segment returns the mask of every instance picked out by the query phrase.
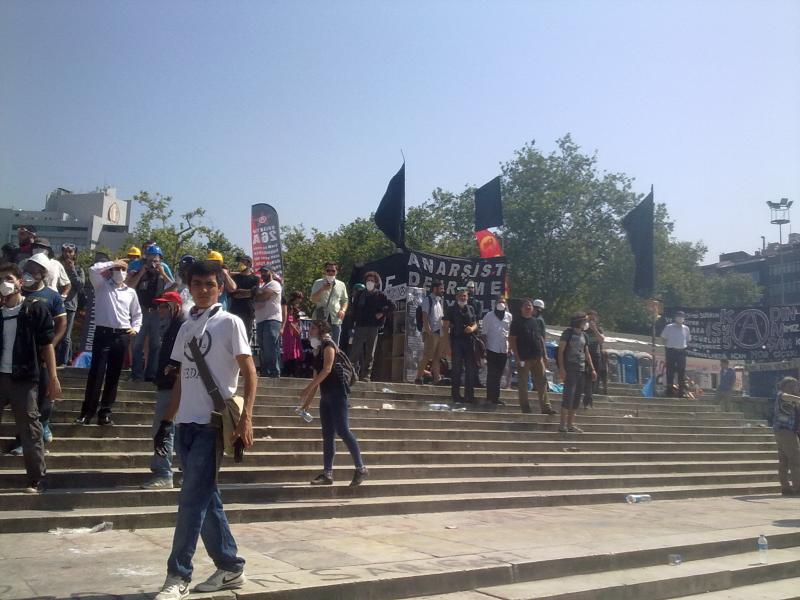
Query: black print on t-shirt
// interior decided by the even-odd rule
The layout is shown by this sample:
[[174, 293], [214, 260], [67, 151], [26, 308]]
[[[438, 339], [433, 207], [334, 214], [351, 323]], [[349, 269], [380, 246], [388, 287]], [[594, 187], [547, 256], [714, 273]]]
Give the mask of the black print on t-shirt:
[[[199, 343], [200, 350], [203, 357], [207, 356], [212, 346], [212, 337], [209, 331], [206, 330], [203, 335]], [[188, 347], [188, 342], [184, 344], [184, 355], [188, 361], [194, 363], [194, 360], [192, 356], [191, 352]]]

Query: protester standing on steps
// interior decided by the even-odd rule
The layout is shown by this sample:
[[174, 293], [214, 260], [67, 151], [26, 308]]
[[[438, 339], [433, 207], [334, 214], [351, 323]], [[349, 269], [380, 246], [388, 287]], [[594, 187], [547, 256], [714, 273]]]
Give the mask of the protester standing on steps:
[[312, 481], [311, 485], [332, 485], [335, 450], [335, 437], [337, 433], [347, 447], [353, 459], [355, 470], [350, 486], [354, 487], [360, 485], [369, 473], [363, 462], [357, 440], [349, 428], [348, 405], [349, 383], [345, 381], [342, 369], [342, 360], [339, 351], [330, 334], [330, 324], [321, 320], [314, 320], [310, 328], [309, 339], [314, 352], [314, 378], [299, 394], [302, 409], [307, 411], [311, 404], [317, 389], [321, 392], [319, 410], [323, 439], [323, 472]]
[[[132, 353], [132, 360], [131, 381], [154, 381], [156, 374], [161, 335], [161, 323], [157, 307], [154, 300], [174, 285], [174, 281], [161, 264], [163, 254], [159, 246], [151, 245], [145, 250], [144, 259], [137, 269], [128, 273], [126, 284], [130, 287], [135, 289], [143, 316], [141, 328], [135, 338]], [[147, 358], [145, 367], [145, 342], [147, 346]]]
[[603, 345], [605, 340], [603, 328], [598, 323], [599, 316], [596, 310], [587, 310], [588, 327], [584, 333], [586, 337], [589, 351], [596, 374], [593, 379], [590, 371], [586, 371], [586, 381], [584, 382], [583, 403], [583, 407], [586, 409], [593, 407], [593, 396], [595, 392], [599, 392], [599, 387], [600, 380], [604, 378], [603, 374], [605, 370], [603, 356]]
[[800, 496], [800, 441], [797, 436], [800, 431], [800, 384], [795, 378], [785, 377], [779, 384], [774, 406], [773, 421], [773, 428], [778, 448], [779, 465], [778, 472], [782, 495]]
[[337, 279], [338, 265], [334, 262], [330, 261], [325, 263], [323, 270], [324, 276], [316, 280], [313, 284], [311, 292], [311, 299], [316, 307], [313, 314], [313, 319], [327, 321], [331, 326], [331, 338], [338, 346], [340, 339], [342, 321], [348, 309], [348, 294], [346, 285], [341, 281]]
[[364, 274], [364, 283], [365, 289], [358, 296], [351, 308], [355, 330], [349, 353], [350, 360], [356, 369], [360, 380], [370, 382], [374, 358], [379, 332], [386, 321], [387, 316], [395, 310], [395, 306], [381, 289], [383, 283], [378, 273], [373, 270]]
[[[39, 256], [46, 265], [47, 273], [44, 279], [45, 285], [65, 298], [71, 288], [70, 280], [62, 264], [54, 258], [54, 253], [48, 239], [37, 237], [34, 241], [32, 246], [33, 256]], [[27, 261], [21, 261], [20, 266], [24, 271], [24, 266]]]
[[688, 343], [691, 341], [690, 329], [684, 324], [685, 314], [682, 310], [675, 313], [674, 321], [666, 326], [662, 332], [661, 337], [665, 344], [666, 378], [666, 396], [675, 396], [675, 390], [673, 382], [676, 375], [678, 380], [678, 397], [686, 397], [686, 378], [685, 374]]
[[508, 340], [512, 321], [512, 315], [507, 309], [506, 299], [501, 295], [496, 298], [494, 310], [489, 312], [483, 317], [481, 329], [486, 341], [487, 380], [486, 387], [488, 404], [505, 405], [500, 399], [500, 387], [501, 379], [508, 358], [509, 346]]
[[115, 402], [119, 378], [130, 339], [139, 332], [143, 318], [136, 291], [125, 284], [127, 273], [127, 262], [123, 260], [97, 262], [88, 270], [94, 293], [95, 319], [95, 331], [90, 368], [87, 379], [85, 395], [80, 415], [76, 420], [76, 424], [89, 425], [99, 406], [98, 425], [114, 425], [110, 418], [111, 408]]
[[[54, 349], [65, 336], [67, 320], [66, 313], [61, 295], [50, 287], [46, 287], [44, 282], [48, 273], [47, 268], [50, 260], [43, 254], [35, 254], [26, 261], [23, 270], [21, 285], [21, 291], [24, 298], [38, 298], [44, 302], [53, 321], [54, 330], [53, 343]], [[48, 444], [52, 441], [53, 436], [50, 426], [53, 404], [53, 400], [49, 394], [50, 375], [47, 365], [43, 364], [39, 371], [39, 385], [37, 395], [37, 405], [39, 413], [39, 419], [42, 425], [44, 443]], [[9, 445], [8, 453], [19, 456], [23, 454], [23, 449], [19, 436]]]
[[[180, 364], [170, 359], [178, 333], [186, 318], [182, 308], [183, 301], [178, 291], [168, 291], [154, 301], [160, 314], [161, 322], [165, 325], [159, 350], [158, 365], [155, 381], [156, 391], [156, 400], [152, 431], [154, 437], [157, 433], [171, 402], [171, 391], [177, 378]], [[173, 477], [172, 464], [174, 441], [174, 433], [171, 428], [164, 438], [163, 456], [155, 451], [151, 459], [150, 467], [153, 477], [141, 486], [145, 489], [169, 489], [173, 487]]]
[[219, 301], [224, 282], [221, 266], [207, 261], [194, 263], [188, 270], [188, 281], [195, 303], [193, 310], [178, 332], [171, 357], [172, 361], [180, 364], [180, 374], [173, 387], [171, 401], [154, 439], [155, 450], [160, 454], [166, 451], [165, 441], [176, 423], [176, 449], [181, 462], [183, 477], [178, 503], [178, 511], [171, 553], [167, 565], [168, 575], [156, 600], [179, 600], [187, 595], [193, 572], [192, 559], [200, 536], [217, 569], [206, 581], [195, 587], [196, 592], [213, 592], [241, 588], [247, 580], [244, 573], [245, 560], [237, 555], [238, 549], [230, 529], [217, 484], [217, 462], [222, 449], [219, 431], [212, 421], [214, 402], [201, 378], [189, 345], [192, 340], [197, 340], [208, 369], [223, 398], [231, 398], [237, 391], [240, 371], [244, 377], [244, 408], [234, 434], [248, 449], [253, 444], [252, 417], [257, 385], [257, 376], [244, 324], [239, 318], [223, 310]]
[[[478, 324], [478, 328], [476, 335], [481, 333], [480, 325], [483, 316], [482, 303], [478, 301], [475, 295], [476, 293], [476, 283], [473, 281], [468, 281], [465, 286], [468, 294], [468, 304], [472, 309], [475, 315]], [[474, 388], [482, 388], [486, 387], [480, 382], [480, 371], [482, 360], [476, 357], [476, 368], [470, 371], [474, 379]]]
[[422, 330], [424, 346], [423, 355], [418, 366], [415, 383], [424, 384], [424, 373], [429, 362], [431, 366], [430, 370], [433, 384], [437, 384], [441, 378], [440, 371], [440, 359], [447, 343], [442, 334], [442, 324], [444, 313], [443, 302], [444, 286], [442, 281], [432, 281], [430, 293], [422, 300], [421, 307], [423, 326]]
[[[460, 288], [456, 294], [456, 303], [449, 307], [444, 317], [442, 331], [448, 340], [451, 352], [451, 400], [455, 403], [474, 403], [474, 386], [476, 377], [472, 374], [477, 369], [475, 358], [473, 336], [478, 329], [477, 318], [472, 307], [468, 303], [468, 296], [466, 288]], [[462, 373], [464, 381], [464, 396], [460, 394]]]
[[584, 386], [587, 380], [595, 381], [596, 374], [588, 347], [585, 332], [588, 328], [588, 322], [586, 313], [577, 313], [571, 318], [570, 327], [563, 332], [559, 341], [558, 354], [559, 373], [563, 386], [560, 432], [583, 433], [582, 429], [574, 424], [575, 413], [579, 406]]
[[736, 381], [736, 374], [734, 369], [730, 368], [728, 359], [722, 359], [720, 362], [720, 372], [719, 381], [717, 389], [717, 399], [722, 411], [727, 412], [731, 410], [732, 397], [733, 391]]
[[540, 313], [544, 310], [544, 301], [526, 298], [522, 300], [520, 317], [513, 320], [510, 330], [509, 337], [510, 348], [516, 359], [518, 375], [518, 395], [520, 407], [523, 413], [532, 413], [528, 398], [528, 383], [532, 373], [538, 397], [540, 410], [543, 414], [550, 415], [556, 414], [548, 398], [548, 382], [546, 374], [545, 322]]
[[254, 294], [257, 335], [257, 342], [260, 349], [260, 375], [266, 377], [279, 378], [281, 373], [280, 347], [281, 343], [281, 330], [283, 326], [283, 314], [281, 302], [283, 286], [275, 279], [273, 271], [267, 266], [260, 267], [261, 283]]
[[57, 364], [68, 366], [72, 361], [73, 350], [72, 339], [72, 331], [76, 313], [78, 309], [78, 299], [85, 286], [85, 275], [83, 269], [76, 263], [77, 247], [71, 243], [62, 244], [60, 261], [70, 281], [69, 291], [65, 294], [64, 303], [66, 314], [66, 329], [64, 337], [57, 347]]
[[236, 282], [233, 279], [228, 269], [224, 264], [224, 256], [219, 252], [214, 250], [210, 250], [207, 256], [206, 260], [215, 264], [220, 267], [223, 280], [223, 289], [220, 298], [220, 302], [224, 310], [229, 310], [230, 300], [230, 296], [237, 288]]
[[252, 269], [252, 260], [250, 256], [243, 255], [236, 258], [239, 265], [239, 271], [231, 276], [236, 284], [236, 290], [230, 293], [230, 297], [228, 311], [242, 319], [251, 342], [255, 318], [255, 293], [261, 283], [260, 276]]
[[53, 322], [46, 305], [46, 301], [40, 298], [23, 298], [21, 293], [22, 283], [22, 273], [16, 265], [10, 263], [0, 266], [0, 361], [0, 415], [6, 404], [10, 404], [13, 413], [17, 431], [22, 443], [27, 480], [26, 493], [38, 493], [44, 491], [45, 464], [42, 426], [39, 419], [37, 400], [41, 365], [46, 366], [48, 374], [48, 396], [54, 400], [61, 397], [61, 388], [57, 375], [53, 345], [54, 329]]
[[286, 318], [282, 335], [282, 349], [283, 371], [285, 375], [296, 378], [303, 360], [303, 352], [301, 324], [302, 311], [300, 307], [304, 297], [302, 292], [295, 290], [290, 293], [286, 309]]

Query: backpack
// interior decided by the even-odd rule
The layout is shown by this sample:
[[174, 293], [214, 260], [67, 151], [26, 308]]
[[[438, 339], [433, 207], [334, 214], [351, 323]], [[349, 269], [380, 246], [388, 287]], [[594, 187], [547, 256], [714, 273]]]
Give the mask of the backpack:
[[424, 328], [423, 312], [422, 307], [422, 303], [427, 300], [429, 303], [429, 312], [432, 308], [432, 301], [429, 293], [417, 307], [415, 313], [416, 327], [418, 332], [422, 332]]
[[335, 349], [335, 356], [332, 370], [336, 375], [339, 380], [345, 387], [349, 391], [353, 385], [357, 382], [357, 376], [355, 368], [346, 353], [341, 350], [336, 343], [331, 342]]

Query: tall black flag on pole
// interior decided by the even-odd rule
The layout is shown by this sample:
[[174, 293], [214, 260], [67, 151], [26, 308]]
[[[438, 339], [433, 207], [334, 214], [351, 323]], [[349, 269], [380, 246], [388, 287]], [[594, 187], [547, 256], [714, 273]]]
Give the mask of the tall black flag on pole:
[[498, 227], [504, 225], [501, 197], [501, 177], [498, 176], [476, 190], [475, 195], [475, 231], [479, 231], [487, 229], [491, 227]]
[[623, 218], [622, 223], [625, 230], [635, 258], [634, 292], [642, 298], [651, 298], [654, 290], [654, 199], [652, 185], [651, 191], [640, 203]]
[[377, 226], [398, 248], [405, 248], [405, 163], [391, 179], [374, 217]]

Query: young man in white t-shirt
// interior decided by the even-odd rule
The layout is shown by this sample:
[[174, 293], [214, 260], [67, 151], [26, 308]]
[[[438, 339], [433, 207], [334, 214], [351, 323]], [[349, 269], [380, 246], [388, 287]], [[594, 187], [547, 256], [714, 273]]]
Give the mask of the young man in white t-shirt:
[[274, 274], [268, 266], [261, 266], [260, 271], [262, 281], [254, 295], [257, 342], [261, 352], [260, 369], [260, 376], [276, 378], [280, 376], [280, 344], [283, 322], [282, 305], [281, 307], [282, 286], [275, 278]]
[[196, 338], [212, 376], [224, 398], [232, 397], [236, 392], [240, 371], [245, 377], [244, 393], [245, 407], [235, 433], [248, 449], [253, 443], [252, 415], [257, 383], [257, 377], [244, 324], [239, 318], [223, 310], [219, 302], [223, 284], [221, 266], [205, 261], [195, 263], [188, 268], [188, 282], [195, 304], [188, 319], [179, 330], [170, 360], [180, 363], [180, 375], [172, 390], [172, 401], [155, 437], [156, 452], [161, 450], [174, 421], [177, 425], [176, 450], [181, 460], [183, 477], [176, 525], [166, 581], [156, 600], [179, 600], [188, 595], [193, 568], [192, 559], [201, 531], [204, 545], [218, 570], [208, 579], [194, 588], [197, 592], [210, 592], [240, 588], [245, 582], [244, 568], [245, 560], [237, 555], [237, 547], [229, 527], [216, 481], [217, 445], [218, 430], [210, 423], [214, 404], [201, 378], [188, 345], [191, 340]]

